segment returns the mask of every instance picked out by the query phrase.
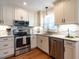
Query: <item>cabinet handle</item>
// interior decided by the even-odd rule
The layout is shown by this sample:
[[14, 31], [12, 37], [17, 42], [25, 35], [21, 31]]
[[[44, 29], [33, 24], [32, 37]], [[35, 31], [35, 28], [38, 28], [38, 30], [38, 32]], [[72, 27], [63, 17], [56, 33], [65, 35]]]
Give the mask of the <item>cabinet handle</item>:
[[8, 52], [4, 52], [4, 54], [8, 54]]
[[65, 18], [62, 18], [62, 23], [65, 23]]
[[9, 40], [7, 39], [2, 39], [5, 40]]
[[8, 46], [8, 44], [3, 45], [6, 46]]
[[71, 42], [67, 42], [68, 45], [72, 45], [72, 43]]
[[44, 40], [41, 40], [41, 44], [43, 41]]
[[64, 53], [65, 51], [65, 46], [64, 48]]

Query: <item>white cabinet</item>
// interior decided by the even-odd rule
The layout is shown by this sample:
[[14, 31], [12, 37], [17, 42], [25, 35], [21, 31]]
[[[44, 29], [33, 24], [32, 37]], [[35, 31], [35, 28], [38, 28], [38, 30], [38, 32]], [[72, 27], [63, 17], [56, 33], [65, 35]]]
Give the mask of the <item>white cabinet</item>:
[[12, 36], [10, 37], [1, 37], [0, 40], [0, 58], [5, 58], [13, 55], [14, 53], [14, 37]]
[[14, 8], [10, 7], [0, 7], [0, 24], [8, 25], [12, 25], [13, 24], [14, 14]]
[[49, 41], [48, 37], [39, 35], [37, 35], [37, 47], [44, 51], [45, 52], [49, 54]]
[[36, 36], [37, 35], [32, 35], [31, 38], [31, 49], [36, 48], [37, 47]]
[[[15, 8], [15, 20], [26, 20], [24, 21], [28, 20], [27, 13], [27, 11], [23, 9], [19, 8]], [[24, 19], [21, 19], [22, 18]]]
[[[65, 19], [65, 23], [77, 23], [77, 10], [76, 6], [77, 8], [76, 1], [78, 0], [65, 0], [63, 3], [63, 15], [65, 16], [63, 16]], [[65, 6], [65, 7], [64, 8], [64, 6]]]
[[64, 59], [75, 59], [75, 42], [67, 41], [65, 41], [64, 47], [65, 45], [65, 50]]
[[13, 55], [14, 51], [14, 48], [10, 48], [8, 49], [4, 49], [0, 50], [0, 58], [2, 58], [2, 59], [7, 57]]
[[29, 11], [28, 14], [28, 19], [30, 23], [29, 22], [29, 26], [36, 26], [37, 24], [37, 20], [38, 22], [37, 17], [37, 13], [35, 12]]
[[14, 15], [14, 8], [8, 7], [3, 7], [3, 16], [4, 24], [7, 25], [13, 25]]
[[56, 25], [57, 24], [65, 24], [63, 23], [68, 24], [77, 23], [78, 22], [77, 17], [77, 12], [78, 14], [77, 9], [78, 9], [77, 6], [77, 0], [61, 0], [60, 2], [56, 3], [54, 8], [53, 9], [53, 10], [55, 14]]
[[2, 17], [3, 13], [3, 10], [0, 6], [0, 24], [4, 23], [3, 22], [3, 15]]

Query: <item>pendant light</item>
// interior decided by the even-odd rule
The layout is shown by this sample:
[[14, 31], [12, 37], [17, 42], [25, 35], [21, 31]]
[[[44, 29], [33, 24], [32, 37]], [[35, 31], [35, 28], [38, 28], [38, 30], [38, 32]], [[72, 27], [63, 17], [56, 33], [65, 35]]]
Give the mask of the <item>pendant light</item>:
[[48, 7], [45, 7], [46, 11], [46, 16], [48, 13]]
[[[46, 11], [46, 12], [45, 21], [47, 17], [48, 19], [48, 7], [45, 7]], [[47, 24], [47, 33], [49, 30], [49, 24]]]

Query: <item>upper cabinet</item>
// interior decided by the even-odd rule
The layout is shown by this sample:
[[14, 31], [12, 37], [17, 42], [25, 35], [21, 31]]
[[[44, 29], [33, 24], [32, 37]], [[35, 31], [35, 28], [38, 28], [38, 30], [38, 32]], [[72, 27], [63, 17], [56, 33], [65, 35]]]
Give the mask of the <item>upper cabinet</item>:
[[[15, 20], [28, 20], [27, 11], [23, 9], [19, 8], [15, 8]], [[22, 18], [24, 19], [21, 19]]]
[[8, 7], [4, 7], [3, 10], [3, 16], [4, 24], [7, 25], [13, 25], [14, 15], [14, 8]]
[[56, 3], [53, 9], [53, 10], [55, 17], [55, 23], [57, 24], [61, 24], [63, 22], [62, 19], [64, 15], [63, 14], [63, 2], [58, 2], [60, 3]]
[[53, 9], [55, 16], [55, 20], [56, 24], [66, 24], [77, 23], [78, 19], [77, 18], [77, 2], [76, 4], [77, 0], [61, 0], [60, 2], [56, 3]]
[[63, 15], [65, 16], [63, 16], [65, 23], [77, 23], [77, 10], [76, 6], [77, 8], [76, 1], [78, 0], [67, 0], [63, 1]]
[[37, 24], [37, 12], [32, 11], [28, 11], [22, 8], [18, 8], [5, 6], [1, 6], [3, 7], [0, 7], [0, 24], [9, 25], [13, 25], [13, 21], [16, 20], [30, 21], [29, 22], [29, 26], [36, 26]]
[[14, 14], [14, 9], [10, 7], [0, 7], [0, 24], [8, 25], [12, 25], [13, 24]]
[[3, 13], [3, 10], [0, 6], [0, 24], [4, 23], [3, 22], [3, 15], [2, 17]]

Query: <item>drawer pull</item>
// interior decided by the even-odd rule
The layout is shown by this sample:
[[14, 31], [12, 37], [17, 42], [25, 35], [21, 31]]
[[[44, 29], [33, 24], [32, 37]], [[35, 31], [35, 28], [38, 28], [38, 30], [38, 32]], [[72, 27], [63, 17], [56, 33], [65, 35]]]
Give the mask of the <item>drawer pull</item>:
[[4, 52], [4, 54], [8, 54], [8, 52]]
[[3, 45], [6, 46], [8, 46], [8, 44]]
[[5, 40], [9, 40], [7, 39], [2, 39]]
[[67, 43], [67, 44], [72, 45], [74, 43], [68, 42]]

